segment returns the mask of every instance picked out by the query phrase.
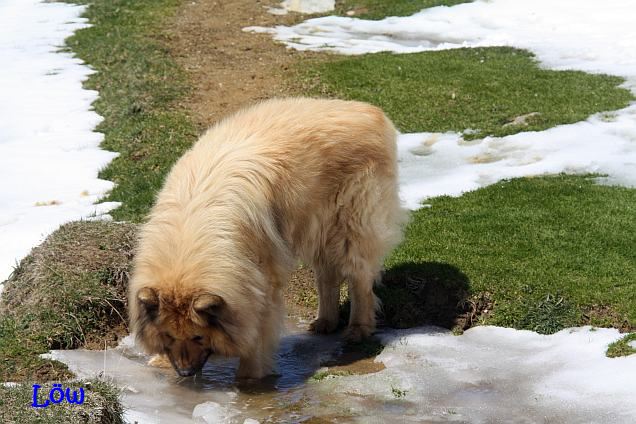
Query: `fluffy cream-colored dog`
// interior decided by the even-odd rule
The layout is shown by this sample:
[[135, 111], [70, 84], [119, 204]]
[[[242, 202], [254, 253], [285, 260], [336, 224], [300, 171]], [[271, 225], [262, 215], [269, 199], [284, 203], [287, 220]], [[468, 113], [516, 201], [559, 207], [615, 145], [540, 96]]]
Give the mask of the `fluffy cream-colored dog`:
[[335, 331], [338, 321], [339, 284], [347, 280], [351, 301], [351, 313], [346, 336], [356, 341], [374, 332], [377, 301], [372, 290], [386, 254], [399, 241], [404, 214], [398, 198], [396, 159], [396, 130], [380, 109], [361, 102], [296, 98], [267, 101], [241, 111], [212, 127], [173, 167], [142, 230], [129, 291], [130, 320], [138, 339], [149, 353], [165, 354], [181, 376], [191, 375], [201, 368], [211, 353], [240, 357], [239, 377], [259, 378], [273, 372], [273, 360], [284, 318], [282, 291], [299, 258], [314, 269], [319, 297], [319, 311], [311, 329], [321, 333]]

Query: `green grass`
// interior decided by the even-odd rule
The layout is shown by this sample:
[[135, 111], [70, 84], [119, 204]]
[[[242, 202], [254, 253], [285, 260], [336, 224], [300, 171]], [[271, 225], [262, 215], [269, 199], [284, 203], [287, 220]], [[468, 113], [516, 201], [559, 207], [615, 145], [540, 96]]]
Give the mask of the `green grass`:
[[619, 340], [609, 345], [607, 350], [606, 355], [611, 358], [627, 356], [634, 354], [636, 354], [636, 348], [630, 346], [630, 342], [636, 342], [636, 333], [632, 333], [625, 336]]
[[22, 261], [6, 282], [0, 303], [0, 381], [23, 382], [19, 387], [10, 388], [0, 385], [0, 423], [52, 422], [122, 423], [121, 406], [118, 401], [118, 393], [111, 383], [94, 381], [87, 390], [87, 401], [85, 405], [57, 405], [40, 409], [30, 407], [31, 383], [64, 382], [66, 387], [86, 382], [69, 382], [74, 376], [63, 363], [39, 357], [52, 349], [70, 349], [80, 347], [112, 347], [117, 344], [118, 337], [126, 333], [126, 302], [125, 293], [135, 237], [135, 226], [127, 224], [90, 221], [66, 224], [48, 237], [43, 244], [37, 247]]
[[134, 225], [98, 222], [77, 222], [62, 226], [26, 257], [6, 282], [0, 305], [0, 357], [2, 361], [0, 368], [0, 381], [22, 381], [27, 380], [44, 381], [71, 376], [64, 366], [54, 361], [41, 359], [38, 355], [52, 349], [70, 349], [93, 344], [102, 348], [116, 344], [118, 332], [125, 332], [126, 314], [126, 301], [125, 294], [134, 240]]
[[93, 26], [81, 30], [67, 40], [68, 47], [97, 71], [84, 85], [88, 88], [98, 90], [101, 95], [94, 105], [96, 111], [105, 118], [97, 130], [106, 134], [102, 148], [120, 152], [120, 156], [100, 173], [100, 177], [116, 182], [116, 188], [103, 200], [123, 202], [122, 206], [111, 214], [115, 219], [139, 222], [144, 219], [167, 172], [176, 160], [196, 138], [197, 131], [186, 113], [176, 103], [188, 94], [190, 89], [184, 73], [171, 58], [160, 35], [162, 26], [181, 4], [182, 0], [74, 0], [91, 5], [85, 14]]
[[[494, 301], [494, 308], [488, 316], [483, 318], [483, 323], [534, 330], [543, 333], [552, 333], [566, 327], [585, 323], [630, 328], [636, 327], [636, 227], [636, 190], [596, 185], [591, 177], [563, 176], [526, 178], [502, 182], [464, 195], [458, 198], [440, 197], [427, 201], [433, 206], [415, 211], [403, 243], [387, 261], [388, 272], [405, 267], [411, 270], [404, 276], [411, 275], [420, 267], [426, 268], [435, 263], [460, 271], [465, 279], [460, 289], [472, 293], [488, 293]], [[446, 279], [443, 274], [438, 274], [438, 285], [443, 286]], [[421, 281], [410, 281], [416, 287]], [[600, 308], [605, 313], [593, 314]]]
[[[403, 132], [430, 131], [434, 132], [476, 130], [465, 138], [477, 138], [489, 135], [502, 136], [522, 131], [535, 131], [582, 120], [594, 113], [625, 107], [634, 98], [628, 90], [617, 87], [624, 79], [605, 75], [594, 75], [572, 71], [552, 71], [539, 68], [532, 54], [526, 51], [501, 47], [493, 48], [461, 49], [400, 55], [384, 53], [334, 59], [316, 64], [305, 63], [300, 77], [312, 94], [366, 101], [382, 107]], [[531, 113], [539, 113], [528, 121], [528, 125], [505, 125], [517, 117]]]
[[392, 385], [391, 386], [391, 392], [395, 399], [401, 399], [405, 398], [409, 391], [400, 389], [399, 388]]
[[360, 18], [377, 20], [382, 19], [388, 16], [408, 16], [420, 11], [425, 8], [440, 6], [450, 6], [471, 1], [472, 0], [394, 0], [390, 1], [384, 0], [340, 0], [336, 2], [336, 13], [346, 16], [346, 12], [352, 10], [356, 12], [353, 16]]

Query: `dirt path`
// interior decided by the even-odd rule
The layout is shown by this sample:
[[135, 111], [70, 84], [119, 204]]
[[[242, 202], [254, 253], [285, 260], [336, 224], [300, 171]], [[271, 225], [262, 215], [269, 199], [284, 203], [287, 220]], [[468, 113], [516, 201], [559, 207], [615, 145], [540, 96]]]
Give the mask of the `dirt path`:
[[249, 26], [270, 26], [279, 24], [290, 25], [307, 17], [295, 13], [277, 17], [267, 12], [267, 7], [280, 5], [280, 1], [268, 0], [197, 0], [185, 2], [168, 31], [171, 53], [189, 74], [194, 87], [194, 93], [183, 106], [192, 112], [196, 122], [202, 129], [239, 108], [258, 100], [289, 94], [284, 85], [285, 74], [299, 57], [310, 55], [289, 50], [273, 41], [269, 35], [243, 32], [243, 28]]
[[[283, 45], [273, 42], [270, 35], [243, 32], [243, 28], [249, 26], [291, 25], [308, 17], [294, 13], [282, 16], [269, 14], [266, 7], [279, 6], [280, 0], [197, 0], [185, 2], [167, 31], [170, 53], [187, 72], [194, 88], [193, 93], [182, 105], [192, 116], [201, 131], [220, 119], [243, 107], [256, 101], [278, 96], [294, 95], [285, 80], [293, 65], [301, 58], [316, 57], [316, 53], [305, 53], [286, 49]], [[313, 274], [306, 268], [297, 271], [293, 276], [286, 295], [289, 313], [309, 320], [314, 314], [317, 301], [313, 285]]]

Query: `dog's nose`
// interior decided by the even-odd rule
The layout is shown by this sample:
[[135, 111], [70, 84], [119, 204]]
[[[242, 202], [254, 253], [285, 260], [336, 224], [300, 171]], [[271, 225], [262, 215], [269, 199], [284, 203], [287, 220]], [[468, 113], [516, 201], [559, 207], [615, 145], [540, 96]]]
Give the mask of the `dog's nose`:
[[177, 369], [177, 373], [182, 377], [186, 377], [194, 375], [196, 372], [197, 371], [193, 368], [192, 367], [188, 368], [183, 368]]

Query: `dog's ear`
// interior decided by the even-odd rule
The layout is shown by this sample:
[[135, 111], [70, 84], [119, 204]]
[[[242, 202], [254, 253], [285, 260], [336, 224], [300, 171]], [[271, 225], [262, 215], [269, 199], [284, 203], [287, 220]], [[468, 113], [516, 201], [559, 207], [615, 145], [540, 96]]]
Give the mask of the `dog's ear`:
[[192, 308], [201, 320], [208, 325], [215, 325], [218, 321], [221, 314], [226, 304], [222, 297], [214, 294], [205, 293], [197, 296], [193, 299]]
[[159, 308], [159, 298], [156, 291], [153, 289], [148, 287], [144, 287], [139, 290], [137, 294], [137, 298], [140, 304], [141, 308], [145, 313], [150, 320], [153, 320], [157, 317]]

